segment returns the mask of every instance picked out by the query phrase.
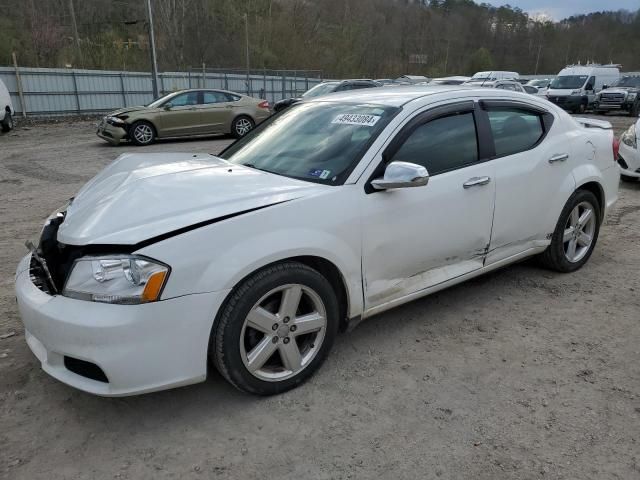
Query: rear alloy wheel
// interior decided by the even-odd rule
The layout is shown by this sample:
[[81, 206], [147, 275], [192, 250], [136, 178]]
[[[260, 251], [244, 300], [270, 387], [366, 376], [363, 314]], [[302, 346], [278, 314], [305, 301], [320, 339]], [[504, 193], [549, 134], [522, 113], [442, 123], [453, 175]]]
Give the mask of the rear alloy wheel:
[[132, 142], [136, 145], [141, 146], [148, 145], [154, 142], [156, 134], [155, 135], [155, 130], [152, 124], [146, 121], [137, 121], [130, 126], [129, 132], [129, 136]]
[[598, 238], [601, 217], [599, 203], [594, 194], [585, 190], [578, 190], [568, 200], [561, 214], [552, 237], [551, 243], [547, 249], [541, 256], [541, 260], [546, 267], [561, 272], [572, 272], [582, 267], [587, 261], [592, 253]]
[[261, 395], [270, 395], [286, 391], [302, 383], [320, 366], [332, 345], [338, 326], [338, 306], [335, 294], [327, 280], [318, 272], [304, 265], [292, 262], [268, 267], [248, 279], [233, 292], [223, 308], [213, 333], [210, 349], [210, 354], [217, 368], [226, 379], [240, 390]]
[[3, 132], [7, 132], [11, 131], [14, 127], [14, 123], [11, 112], [7, 111], [5, 114], [5, 117], [1, 125], [2, 125], [2, 130]]
[[239, 138], [243, 137], [250, 131], [254, 128], [255, 124], [252, 119], [246, 116], [240, 116], [233, 120], [231, 127], [231, 132], [234, 137]]

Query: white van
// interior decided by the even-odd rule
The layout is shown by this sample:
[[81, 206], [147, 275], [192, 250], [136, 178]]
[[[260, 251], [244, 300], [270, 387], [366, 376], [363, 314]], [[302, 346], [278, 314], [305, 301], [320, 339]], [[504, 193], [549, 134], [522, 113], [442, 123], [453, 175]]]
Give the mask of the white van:
[[519, 79], [519, 75], [517, 72], [505, 71], [483, 71], [479, 72], [476, 72], [467, 83], [486, 82], [490, 82], [498, 80], [510, 80]]
[[4, 83], [0, 79], [0, 122], [1, 128], [3, 132], [7, 132], [13, 129], [14, 124], [13, 121], [13, 116], [15, 113], [9, 92]]
[[597, 93], [601, 91], [603, 87], [611, 85], [618, 80], [620, 76], [619, 65], [600, 65], [593, 64], [582, 66], [578, 65], [568, 66], [560, 71], [550, 84], [546, 95], [548, 100], [573, 113], [582, 113], [594, 102]]

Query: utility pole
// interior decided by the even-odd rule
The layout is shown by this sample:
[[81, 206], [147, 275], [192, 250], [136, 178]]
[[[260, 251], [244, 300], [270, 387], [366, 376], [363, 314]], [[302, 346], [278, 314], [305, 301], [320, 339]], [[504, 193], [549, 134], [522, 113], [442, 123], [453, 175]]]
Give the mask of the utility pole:
[[78, 59], [82, 67], [84, 66], [83, 62], [82, 53], [79, 35], [77, 27], [76, 17], [75, 12], [73, 0], [69, 0], [68, 5], [69, 3], [69, 9], [71, 18], [73, 33], [77, 51]]
[[151, 4], [151, 0], [146, 0], [148, 23], [149, 44], [150, 48], [151, 60], [152, 88], [154, 100], [159, 97], [158, 86], [158, 76], [155, 43], [152, 12]]
[[246, 75], [247, 91], [247, 95], [251, 96], [250, 79], [250, 64], [249, 41], [248, 15], [247, 13], [246, 13], [244, 14], [245, 28], [246, 52]]
[[540, 57], [542, 46], [542, 41], [541, 41], [538, 48], [537, 56], [536, 61], [534, 74], [537, 76]]

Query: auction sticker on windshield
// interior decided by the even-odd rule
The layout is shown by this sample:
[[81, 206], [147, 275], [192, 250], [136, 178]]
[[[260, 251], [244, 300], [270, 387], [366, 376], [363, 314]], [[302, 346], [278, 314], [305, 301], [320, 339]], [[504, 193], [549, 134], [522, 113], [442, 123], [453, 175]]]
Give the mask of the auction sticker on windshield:
[[358, 114], [353, 114], [345, 113], [337, 116], [332, 122], [334, 124], [360, 125], [363, 126], [373, 126], [379, 121], [381, 117], [376, 115]]

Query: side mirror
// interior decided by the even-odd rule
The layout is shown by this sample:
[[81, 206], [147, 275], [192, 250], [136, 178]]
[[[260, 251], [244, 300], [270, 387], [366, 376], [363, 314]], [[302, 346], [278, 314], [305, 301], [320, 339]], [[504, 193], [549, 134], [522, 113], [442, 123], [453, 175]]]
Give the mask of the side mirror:
[[605, 84], [602, 86], [602, 90], [605, 90], [606, 89], [610, 87], [606, 84]]
[[423, 186], [427, 185], [429, 180], [429, 174], [425, 167], [415, 164], [407, 162], [396, 161], [388, 164], [385, 170], [383, 178], [379, 178], [372, 181], [373, 188], [377, 190], [382, 190]]
[[171, 103], [172, 102], [169, 102], [165, 104], [164, 105], [163, 107], [167, 112], [169, 109], [170, 111], [173, 106]]

